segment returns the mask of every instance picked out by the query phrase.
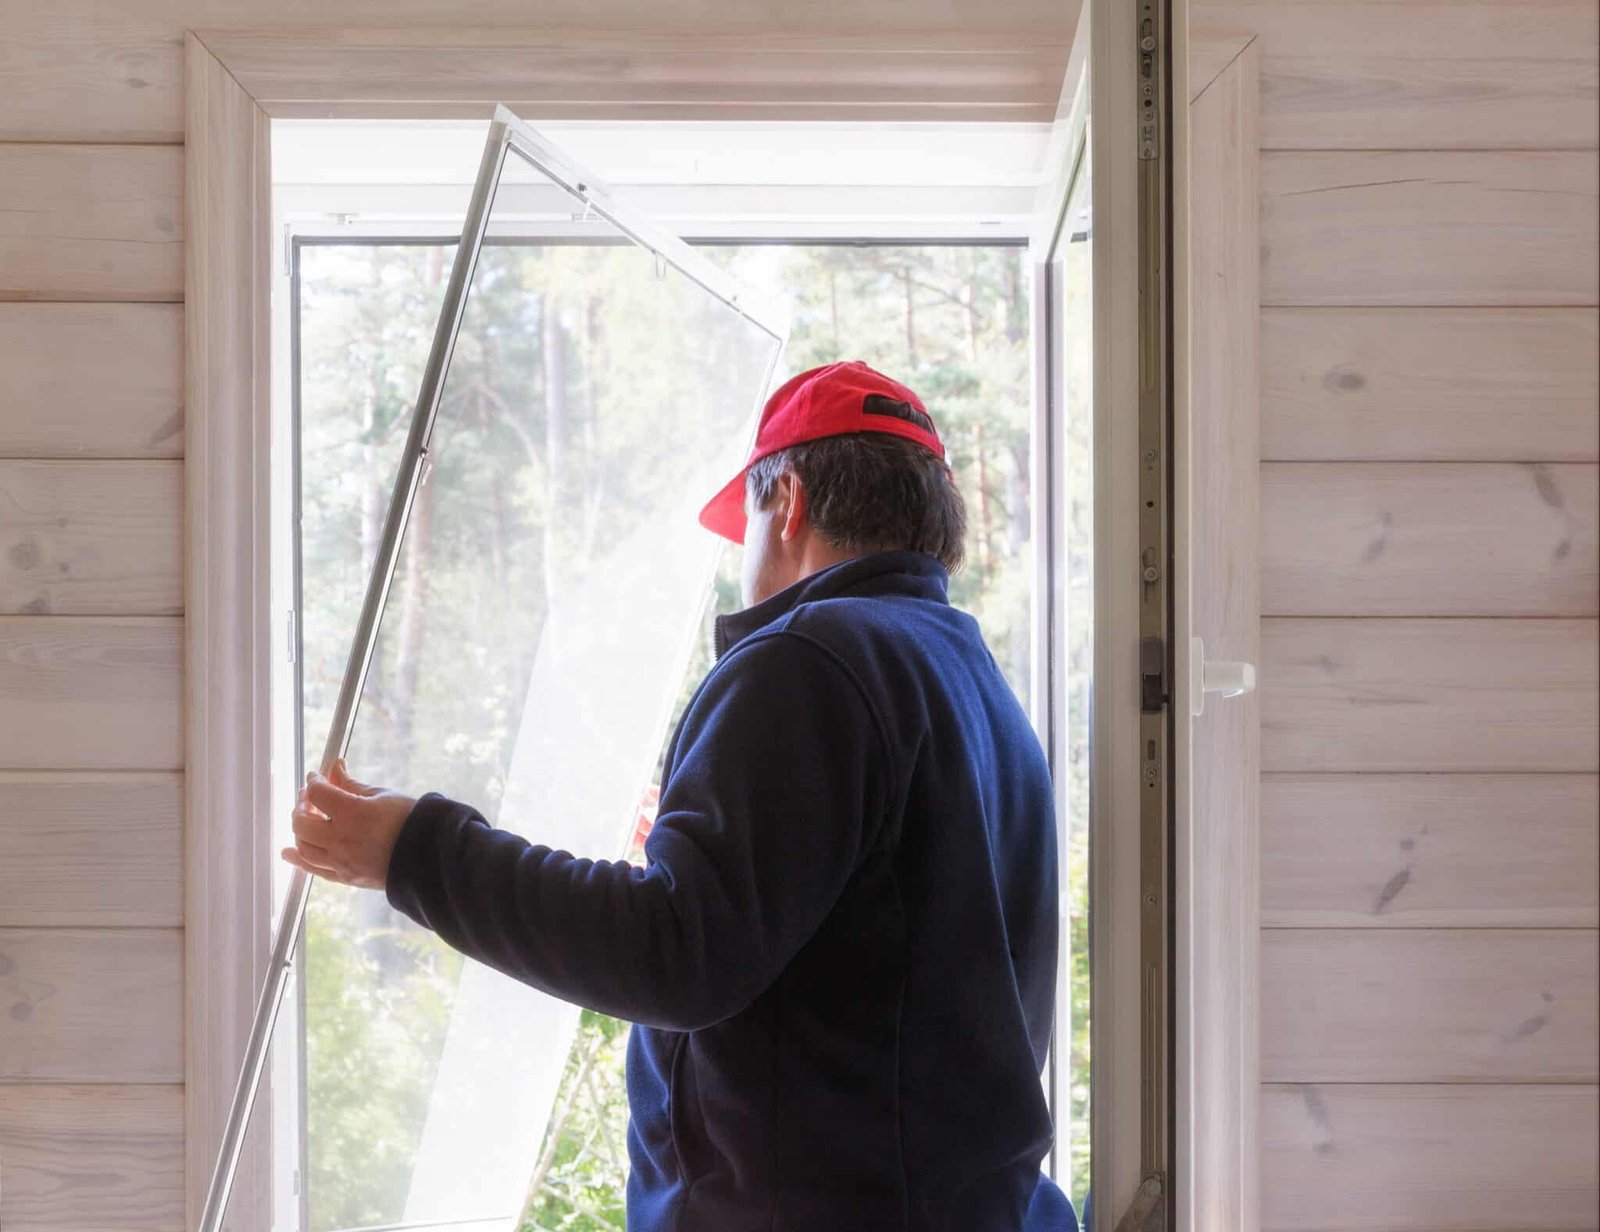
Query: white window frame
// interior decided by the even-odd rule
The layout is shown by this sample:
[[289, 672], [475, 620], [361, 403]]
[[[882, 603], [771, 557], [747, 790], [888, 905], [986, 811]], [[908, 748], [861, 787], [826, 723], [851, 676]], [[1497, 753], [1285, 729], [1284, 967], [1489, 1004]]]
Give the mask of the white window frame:
[[[252, 1020], [272, 927], [271, 856], [259, 840], [271, 807], [270, 664], [286, 633], [271, 600], [270, 286], [272, 279], [269, 120], [272, 116], [455, 117], [485, 114], [487, 103], [455, 69], [469, 56], [485, 57], [485, 80], [534, 115], [660, 115], [662, 99], [637, 85], [596, 76], [577, 85], [565, 50], [575, 36], [534, 29], [488, 32], [390, 29], [339, 36], [265, 31], [186, 35], [186, 418], [185, 1185], [191, 1226], [197, 1221]], [[1138, 382], [1137, 357], [1133, 9], [1121, 0], [1083, 0], [1095, 138], [1096, 626], [1095, 772], [1100, 798], [1094, 807], [1094, 1187], [1099, 1227], [1118, 1217], [1138, 1182], [1137, 780], [1137, 660], [1126, 643], [1134, 573], [1127, 568], [1136, 454], [1128, 445]], [[1018, 50], [996, 81], [991, 55], [967, 37], [920, 37], [914, 45], [847, 29], [797, 41], [785, 80], [767, 83], [758, 69], [772, 42], [765, 32], [723, 40], [717, 53], [753, 86], [733, 104], [702, 83], [672, 98], [678, 114], [852, 119], [1050, 119], [1056, 99], [1040, 94], [1073, 45], [1068, 37]], [[703, 41], [646, 34], [582, 36], [643, 64], [704, 63]], [[247, 1161], [235, 1191], [234, 1227], [262, 1228], [268, 1180]], [[877, 75], [847, 68], [894, 58], [897, 87], [887, 97]], [[1185, 974], [1196, 983], [1238, 974], [1194, 966]]]

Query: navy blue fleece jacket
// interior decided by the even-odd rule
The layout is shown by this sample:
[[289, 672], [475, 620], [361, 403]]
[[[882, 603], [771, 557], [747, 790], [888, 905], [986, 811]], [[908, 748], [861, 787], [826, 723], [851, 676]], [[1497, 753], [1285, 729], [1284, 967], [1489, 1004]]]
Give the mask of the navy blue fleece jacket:
[[390, 903], [467, 954], [551, 994], [636, 1023], [629, 1044], [629, 1228], [636, 1232], [1062, 1232], [1076, 1227], [1069, 1204], [1039, 1170], [1053, 1132], [1040, 1081], [1052, 1022], [1057, 945], [1057, 864], [1050, 781], [1039, 742], [970, 617], [948, 605], [945, 569], [922, 553], [890, 552], [844, 562], [718, 623], [718, 660], [692, 699], [669, 747], [657, 823], [646, 845], [647, 867], [577, 858], [492, 828], [471, 808], [430, 793], [407, 818], [390, 862]]

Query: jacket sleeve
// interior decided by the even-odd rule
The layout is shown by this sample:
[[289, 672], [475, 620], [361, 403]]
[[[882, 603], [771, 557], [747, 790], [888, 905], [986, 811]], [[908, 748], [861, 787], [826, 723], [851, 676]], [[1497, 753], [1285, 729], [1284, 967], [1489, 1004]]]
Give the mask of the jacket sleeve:
[[876, 715], [856, 680], [830, 650], [800, 634], [779, 631], [738, 647], [716, 668], [685, 715], [671, 772], [646, 849], [648, 868], [575, 857], [490, 827], [474, 809], [432, 793], [420, 798], [399, 835], [387, 873], [389, 903], [467, 955], [553, 995], [620, 1018], [672, 1030], [696, 1030], [739, 1012], [772, 982], [821, 923], [877, 835], [891, 791], [886, 745]]

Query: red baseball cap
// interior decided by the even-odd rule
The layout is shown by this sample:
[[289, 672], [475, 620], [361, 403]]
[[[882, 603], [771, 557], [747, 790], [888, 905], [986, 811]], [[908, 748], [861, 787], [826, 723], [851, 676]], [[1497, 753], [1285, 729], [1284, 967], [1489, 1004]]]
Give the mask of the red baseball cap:
[[754, 445], [744, 468], [707, 503], [698, 518], [705, 528], [742, 545], [747, 521], [744, 508], [745, 478], [750, 466], [762, 458], [793, 445], [837, 435], [877, 432], [906, 438], [944, 459], [945, 450], [924, 405], [913, 391], [859, 361], [845, 361], [818, 367], [794, 376], [771, 395], [763, 409]]

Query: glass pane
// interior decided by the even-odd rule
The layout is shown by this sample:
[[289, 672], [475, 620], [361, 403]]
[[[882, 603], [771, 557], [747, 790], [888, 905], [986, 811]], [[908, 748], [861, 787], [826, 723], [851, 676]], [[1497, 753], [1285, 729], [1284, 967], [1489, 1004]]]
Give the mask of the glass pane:
[[[716, 564], [719, 542], [696, 524], [697, 507], [740, 463], [780, 345], [775, 337], [585, 209], [513, 152], [471, 286], [430, 449], [430, 469], [412, 512], [347, 756], [355, 776], [414, 794], [433, 789], [474, 804], [495, 824], [588, 856], [623, 857], [640, 830], [666, 725], [682, 691]], [[575, 1037], [597, 1055], [620, 1046], [620, 1028], [564, 1004], [464, 959], [389, 909], [381, 896], [318, 884], [308, 914], [306, 940], [307, 1211], [315, 1231], [399, 1223], [514, 1228], [536, 1173], [549, 1176], [547, 1127], [579, 1094], [562, 1078]], [[394, 294], [326, 309], [372, 313], [373, 355], [354, 347], [304, 439], [306, 728], [313, 743], [324, 730], [375, 536], [369, 507], [374, 474], [393, 473], [416, 373], [449, 263], [449, 249], [421, 246], [345, 253]], [[524, 235], [534, 215], [560, 238], [529, 241], [507, 235], [513, 210]], [[308, 357], [317, 346], [310, 301], [302, 328]]]
[[1016, 244], [860, 244], [729, 245], [707, 250], [714, 259], [742, 281], [789, 305], [792, 323], [782, 363], [789, 374], [843, 358], [861, 360], [916, 389], [936, 421], [966, 507], [968, 526], [964, 567], [950, 579], [950, 601], [976, 615], [993, 654], [1024, 707], [1028, 708], [1033, 646], [1034, 555], [1031, 538], [1030, 285], [1027, 249]]
[[1056, 1031], [1065, 1053], [1059, 1073], [1066, 1083], [1057, 1093], [1057, 1118], [1067, 1120], [1066, 1132], [1057, 1135], [1069, 1145], [1063, 1180], [1079, 1211], [1083, 1211], [1090, 1181], [1090, 1024], [1091, 1000], [1089, 936], [1090, 728], [1093, 692], [1093, 486], [1092, 322], [1090, 175], [1086, 154], [1084, 166], [1071, 191], [1053, 277], [1059, 280], [1061, 391], [1063, 558], [1059, 565], [1065, 592], [1064, 674], [1065, 678], [1065, 816], [1063, 820], [1062, 881], [1067, 910], [1062, 937], [1065, 987], [1058, 994], [1065, 1009]]

